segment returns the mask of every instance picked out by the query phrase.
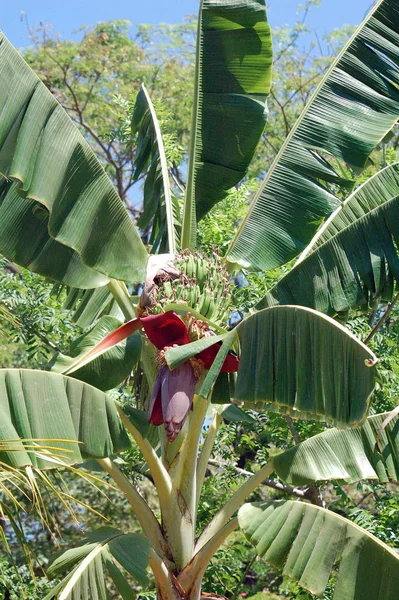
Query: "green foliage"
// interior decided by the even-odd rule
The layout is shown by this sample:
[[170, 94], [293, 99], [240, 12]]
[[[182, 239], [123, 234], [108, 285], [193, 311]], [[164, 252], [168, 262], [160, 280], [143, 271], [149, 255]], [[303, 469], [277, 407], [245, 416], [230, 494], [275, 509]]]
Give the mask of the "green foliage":
[[247, 598], [250, 593], [258, 592], [253, 597], [259, 600], [279, 600], [282, 597], [267, 593], [262, 590], [271, 590], [278, 591], [278, 583], [282, 578], [276, 576], [274, 568], [267, 569], [257, 558], [252, 548], [240, 532], [230, 537], [228, 543], [216, 552], [205, 574], [203, 582], [203, 590], [210, 593], [220, 594], [232, 600], [238, 600], [238, 598]]
[[256, 180], [252, 179], [245, 183], [230, 190], [226, 198], [213, 207], [198, 224], [198, 245], [202, 248], [204, 252], [211, 252], [215, 246], [222, 257], [224, 256], [230, 243], [232, 234], [246, 213], [250, 197], [258, 184]]
[[[130, 119], [135, 96], [142, 80], [150, 91], [162, 127], [171, 182], [177, 196], [182, 193], [187, 156], [183, 150], [187, 145], [192, 100], [194, 19], [179, 25], [140, 26], [135, 38], [130, 38], [127, 21], [115, 21], [84, 29], [82, 41], [74, 42], [35, 36], [35, 50], [27, 50], [25, 57], [73, 118], [95, 150], [133, 216], [139, 216], [137, 192], [133, 190], [135, 141], [130, 132]], [[252, 193], [258, 184], [257, 178], [266, 170], [334, 55], [346, 39], [348, 28], [333, 33], [327, 40], [327, 52], [322, 57], [317, 43], [302, 51], [302, 38], [307, 26], [300, 24], [275, 31], [276, 65], [269, 120], [246, 182], [230, 191], [228, 197], [212, 209], [199, 224], [198, 237], [202, 251], [209, 252], [216, 246], [223, 257], [240, 221], [245, 214]], [[4, 285], [0, 289], [0, 303], [8, 303], [12, 316], [22, 325], [17, 327], [4, 318], [1, 323], [5, 338], [22, 343], [23, 351], [13, 348], [4, 355], [4, 366], [43, 366], [55, 346], [63, 352], [82, 330], [72, 323], [61, 306], [65, 295], [24, 270], [18, 275], [4, 274]], [[212, 461], [202, 491], [197, 523], [198, 533], [250, 473], [266, 463], [269, 457], [293, 445], [292, 433], [284, 416], [259, 413], [255, 423], [224, 422], [218, 433]], [[276, 600], [282, 598], [308, 600], [314, 596], [283, 580], [281, 573], [253, 560], [253, 550], [238, 533], [215, 556], [204, 578], [204, 590], [225, 595], [233, 600], [248, 594], [255, 600]], [[395, 495], [381, 487], [362, 484], [359, 508], [355, 508], [349, 491], [333, 484], [337, 500], [329, 489], [323, 490], [324, 497], [331, 506], [393, 546], [397, 546], [397, 501]], [[395, 407], [399, 398], [398, 335], [397, 314], [394, 310], [388, 322], [374, 338], [371, 347], [381, 358], [379, 369], [381, 382], [373, 403], [378, 412]], [[125, 531], [137, 525], [121, 494], [110, 488], [105, 495], [67, 473], [63, 475], [72, 495], [80, 498]], [[291, 265], [287, 265], [264, 274], [244, 271], [244, 277], [237, 278], [233, 307], [240, 317], [245, 316]], [[120, 455], [118, 466], [126, 477], [134, 482], [151, 508], [157, 511], [154, 490], [147, 466], [134, 444]], [[83, 533], [98, 526], [97, 516], [84, 510], [80, 511], [81, 528], [77, 526], [60, 502], [49, 498], [56, 521], [66, 526], [63, 544], [80, 545]], [[148, 382], [139, 367], [133, 379], [111, 394], [128, 406], [138, 406], [148, 394]], [[38, 529], [35, 521], [24, 514], [21, 518], [38, 554], [49, 556], [54, 550], [54, 540]], [[348, 327], [364, 340], [385, 308], [377, 307], [370, 323], [365, 315], [356, 315], [349, 320]], [[379, 164], [395, 160], [396, 149], [383, 145], [374, 153], [373, 162], [362, 177], [371, 176]], [[294, 423], [301, 441], [323, 430], [323, 423]], [[263, 486], [250, 499], [261, 500], [278, 497], [281, 493]], [[154, 591], [140, 593], [141, 599], [153, 600]], [[305, 14], [317, 0], [305, 3]], [[375, 500], [371, 507], [366, 501], [371, 495]], [[322, 597], [330, 600], [329, 588]], [[99, 478], [109, 481], [101, 471]]]
[[[71, 322], [69, 313], [63, 310], [63, 302], [65, 298], [65, 291], [55, 288], [53, 284], [44, 282], [43, 278], [25, 269], [14, 267], [7, 259], [1, 259], [0, 264], [0, 305], [4, 306], [7, 311], [4, 315], [0, 314], [0, 333], [7, 337], [9, 346], [1, 356], [1, 366], [30, 367], [43, 367], [55, 350], [65, 351], [71, 341], [81, 330]], [[5, 318], [6, 314], [11, 315], [13, 319], [11, 323]]]
[[[370, 341], [370, 347], [379, 357], [378, 370], [379, 378], [373, 398], [372, 411], [378, 413], [392, 410], [397, 406], [399, 399], [399, 371], [398, 367], [399, 359], [399, 308], [394, 308], [389, 317]], [[363, 314], [356, 314], [347, 321], [346, 326], [359, 338], [365, 340], [384, 313], [386, 309], [386, 305], [381, 305], [372, 313], [371, 317]]]
[[49, 591], [52, 586], [46, 577], [39, 576], [34, 580], [30, 571], [27, 566], [23, 565], [17, 568], [9, 563], [6, 559], [0, 557], [0, 597], [12, 600], [38, 600], [38, 598], [43, 598], [45, 594]]
[[270, 594], [267, 592], [262, 591], [250, 596], [246, 596], [247, 600], [280, 600], [281, 597], [274, 594]]

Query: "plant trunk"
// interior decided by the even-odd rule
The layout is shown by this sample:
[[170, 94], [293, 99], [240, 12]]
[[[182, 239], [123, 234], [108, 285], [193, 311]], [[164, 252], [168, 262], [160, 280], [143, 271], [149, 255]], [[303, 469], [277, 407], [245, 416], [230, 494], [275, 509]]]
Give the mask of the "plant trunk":
[[176, 591], [170, 590], [170, 594], [168, 593], [164, 593], [157, 588], [157, 600], [170, 600], [171, 598], [183, 600], [227, 600], [227, 597], [217, 594], [203, 592], [199, 589], [193, 590], [188, 594], [185, 593], [184, 590]]
[[172, 575], [167, 582], [163, 577], [161, 581], [157, 580], [157, 600], [200, 600], [202, 596], [201, 590], [202, 576], [200, 580], [195, 582], [193, 587], [189, 590], [184, 590], [178, 581], [176, 577]]
[[185, 594], [183, 590], [173, 590], [171, 586], [170, 592], [163, 590], [157, 589], [157, 600], [201, 600], [201, 592], [195, 591], [197, 592], [187, 595]]

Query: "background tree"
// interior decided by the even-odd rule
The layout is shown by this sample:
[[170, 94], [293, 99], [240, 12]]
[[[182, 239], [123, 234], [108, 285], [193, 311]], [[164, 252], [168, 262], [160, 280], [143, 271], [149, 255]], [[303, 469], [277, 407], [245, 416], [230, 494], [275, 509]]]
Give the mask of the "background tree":
[[127, 101], [136, 95], [143, 81], [156, 101], [167, 104], [169, 114], [174, 116], [169, 126], [181, 142], [187, 139], [190, 115], [190, 101], [192, 93], [195, 21], [188, 19], [185, 23], [174, 25], [163, 25], [158, 27], [140, 26], [132, 39], [129, 28], [129, 21], [115, 21], [100, 23], [93, 28], [85, 27], [80, 28], [81, 40], [76, 42], [51, 38], [47, 27], [30, 30], [33, 47], [24, 52], [24, 58], [40, 77], [78, 126], [96, 153], [133, 217], [137, 217], [140, 202], [132, 195], [134, 148], [118, 141], [113, 134], [118, 129], [121, 110], [116, 100]]

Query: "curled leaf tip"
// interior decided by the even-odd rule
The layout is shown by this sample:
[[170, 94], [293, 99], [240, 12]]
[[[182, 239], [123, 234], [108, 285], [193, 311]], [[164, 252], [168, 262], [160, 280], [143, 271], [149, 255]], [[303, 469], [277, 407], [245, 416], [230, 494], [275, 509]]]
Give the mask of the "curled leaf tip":
[[365, 359], [365, 365], [370, 368], [374, 366], [379, 362], [377, 357], [373, 358]]

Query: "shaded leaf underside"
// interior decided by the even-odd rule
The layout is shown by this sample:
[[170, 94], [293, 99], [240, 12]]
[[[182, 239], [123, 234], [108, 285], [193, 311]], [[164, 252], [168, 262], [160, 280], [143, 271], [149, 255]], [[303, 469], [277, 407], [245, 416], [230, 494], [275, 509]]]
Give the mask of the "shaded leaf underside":
[[282, 573], [320, 597], [325, 590], [335, 567], [336, 568], [333, 600], [396, 600], [398, 596], [399, 582], [399, 555], [392, 549], [358, 526], [330, 511], [305, 503], [293, 501], [277, 501], [260, 504], [245, 504], [239, 511], [239, 523], [247, 538], [255, 547], [258, 554], [275, 567], [284, 569]]
[[[81, 381], [60, 374], [24, 369], [0, 369], [0, 438], [6, 440], [33, 439], [54, 441], [46, 442], [46, 446], [52, 446], [62, 450], [54, 450], [54, 454], [60, 456], [64, 462], [69, 464], [82, 462], [85, 458], [104, 458], [130, 446], [129, 440], [117, 413], [114, 401], [103, 392]], [[50, 468], [56, 465], [25, 451], [23, 444], [15, 442], [15, 452], [0, 452], [0, 460], [13, 467], [19, 467], [27, 465]]]
[[271, 408], [276, 411], [299, 418], [332, 422], [339, 426], [358, 426], [366, 417], [374, 385], [376, 357], [371, 351], [344, 328], [328, 317], [306, 308], [291, 306], [280, 306], [263, 310], [245, 319], [236, 329], [240, 343], [240, 363], [235, 391], [235, 400], [258, 409]]
[[399, 479], [399, 417], [394, 418], [382, 430], [382, 426], [389, 413], [384, 413], [369, 417], [363, 425], [358, 428], [342, 430], [336, 429], [329, 429], [287, 450], [273, 459], [276, 472], [281, 479], [292, 485], [305, 485], [311, 482], [335, 479], [350, 483], [365, 479], [377, 479], [383, 483]]
[[73, 311], [72, 317], [72, 321], [77, 323], [82, 329], [86, 329], [92, 325], [96, 320], [102, 316], [112, 316], [122, 321], [124, 316], [120, 308], [109, 289], [107, 285], [95, 289], [81, 290], [74, 288], [69, 289], [63, 308], [67, 310]]
[[104, 527], [88, 535], [87, 543], [79, 547], [68, 550], [53, 561], [48, 570], [49, 576], [57, 575], [66, 571], [73, 569], [43, 600], [50, 600], [55, 597], [65, 600], [88, 600], [92, 598], [106, 598], [103, 565], [103, 561], [123, 599], [132, 598], [132, 594], [123, 596], [130, 587], [127, 581], [119, 570], [114, 561], [115, 560], [131, 575], [143, 585], [149, 582], [146, 573], [149, 555], [149, 542], [143, 535], [134, 533], [124, 533], [112, 527]]

